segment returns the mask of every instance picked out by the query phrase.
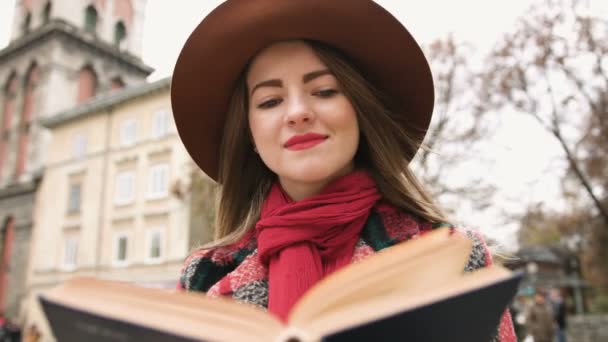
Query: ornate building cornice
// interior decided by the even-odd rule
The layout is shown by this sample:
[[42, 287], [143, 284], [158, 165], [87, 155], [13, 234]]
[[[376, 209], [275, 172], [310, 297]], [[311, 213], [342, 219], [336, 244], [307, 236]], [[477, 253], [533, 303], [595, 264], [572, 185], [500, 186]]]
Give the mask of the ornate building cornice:
[[94, 34], [86, 32], [72, 24], [60, 19], [53, 19], [48, 23], [33, 30], [19, 38], [12, 41], [4, 49], [0, 50], [0, 64], [13, 56], [22, 52], [30, 50], [32, 46], [37, 45], [46, 40], [52, 37], [60, 36], [71, 40], [99, 53], [107, 56], [120, 63], [126, 64], [146, 76], [153, 72], [153, 68], [143, 63], [141, 59], [127, 51], [122, 51], [115, 46], [100, 39]]
[[81, 105], [69, 110], [54, 114], [41, 120], [41, 124], [48, 128], [53, 128], [74, 120], [82, 118], [92, 114], [98, 113], [102, 110], [115, 106], [127, 101], [165, 89], [169, 89], [171, 81], [170, 76], [155, 82], [135, 85], [118, 91], [102, 94]]

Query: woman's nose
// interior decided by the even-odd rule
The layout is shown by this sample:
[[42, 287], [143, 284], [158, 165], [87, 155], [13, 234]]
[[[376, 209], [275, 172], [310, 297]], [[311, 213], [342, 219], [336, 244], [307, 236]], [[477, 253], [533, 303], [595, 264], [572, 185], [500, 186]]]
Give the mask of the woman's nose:
[[313, 121], [314, 117], [314, 112], [312, 108], [306, 99], [299, 97], [294, 97], [289, 100], [287, 110], [286, 117], [286, 121], [289, 126], [295, 126], [309, 123]]

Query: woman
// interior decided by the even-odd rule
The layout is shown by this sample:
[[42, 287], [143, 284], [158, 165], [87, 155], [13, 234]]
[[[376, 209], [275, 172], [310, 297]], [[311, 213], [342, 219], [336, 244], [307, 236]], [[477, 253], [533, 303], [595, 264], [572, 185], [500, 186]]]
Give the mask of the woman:
[[[408, 32], [393, 16], [370, 0], [228, 0], [206, 17], [188, 39], [177, 62], [172, 82], [172, 104], [177, 127], [184, 144], [198, 166], [220, 184], [216, 228], [216, 241], [192, 253], [185, 263], [180, 283], [182, 289], [205, 292], [211, 296], [227, 296], [265, 308], [284, 319], [291, 307], [304, 292], [325, 276], [344, 266], [446, 223], [446, 217], [407, 167], [419, 147], [430, 122], [434, 99], [432, 76], [422, 51]], [[474, 242], [473, 252], [467, 266], [469, 271], [492, 263], [487, 249], [480, 235], [466, 232]], [[511, 318], [505, 314], [497, 335], [499, 341], [514, 341]]]

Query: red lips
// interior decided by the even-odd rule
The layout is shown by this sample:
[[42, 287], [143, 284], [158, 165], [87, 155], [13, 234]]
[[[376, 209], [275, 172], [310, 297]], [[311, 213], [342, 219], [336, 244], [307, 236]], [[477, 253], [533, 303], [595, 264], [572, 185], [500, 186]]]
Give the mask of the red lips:
[[328, 136], [315, 133], [308, 133], [301, 135], [296, 135], [290, 138], [284, 145], [285, 148], [292, 150], [300, 150], [309, 148], [321, 143], [326, 140]]

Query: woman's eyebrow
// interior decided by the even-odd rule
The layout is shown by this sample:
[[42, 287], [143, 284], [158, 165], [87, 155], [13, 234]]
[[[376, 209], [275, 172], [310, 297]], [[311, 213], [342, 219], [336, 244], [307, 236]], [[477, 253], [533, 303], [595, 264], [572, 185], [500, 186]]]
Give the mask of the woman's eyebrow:
[[283, 86], [283, 82], [281, 80], [277, 79], [271, 79], [269, 80], [263, 81], [255, 85], [252, 89], [250, 93], [250, 97], [252, 96], [256, 89], [260, 88], [261, 87], [281, 87]]
[[302, 78], [304, 84], [305, 83], [309, 82], [321, 76], [330, 74], [331, 76], [332, 72], [327, 69], [322, 69], [324, 70], [320, 70], [314, 71], [304, 74]]
[[[327, 69], [319, 70], [309, 72], [303, 75], [302, 79], [303, 83], [307, 83], [319, 77], [326, 75], [332, 75], [332, 72]], [[251, 97], [256, 90], [261, 87], [283, 87], [283, 82], [279, 79], [269, 79], [271, 80], [266, 80], [259, 83], [254, 86], [250, 93]]]

